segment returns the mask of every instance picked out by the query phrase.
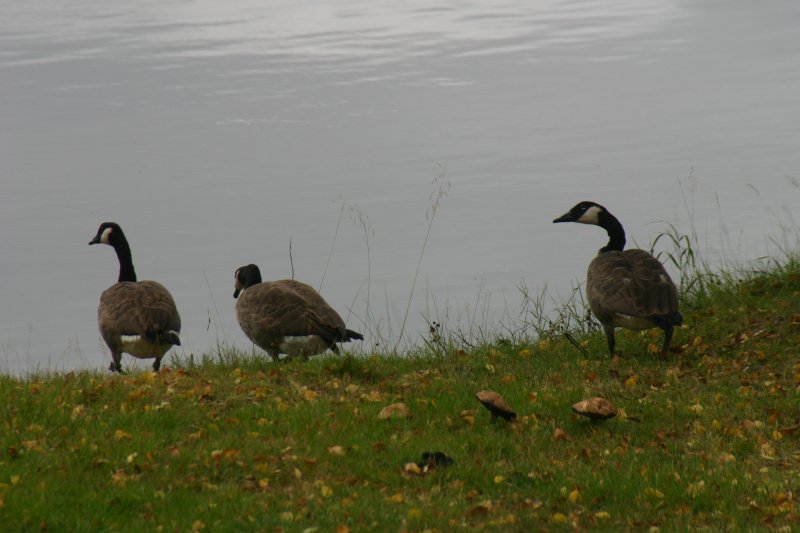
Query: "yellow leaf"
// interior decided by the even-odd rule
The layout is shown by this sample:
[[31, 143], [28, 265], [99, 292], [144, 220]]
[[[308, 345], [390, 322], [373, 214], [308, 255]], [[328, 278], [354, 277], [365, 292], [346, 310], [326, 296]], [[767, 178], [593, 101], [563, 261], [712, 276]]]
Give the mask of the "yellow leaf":
[[119, 429], [115, 431], [114, 438], [117, 440], [130, 439], [131, 435], [124, 431]]
[[138, 455], [139, 454], [135, 452], [130, 454], [127, 457], [127, 463], [132, 463]]
[[308, 401], [312, 401], [316, 399], [318, 395], [317, 394], [316, 392], [310, 389], [305, 389], [302, 394], [303, 394], [304, 399]]
[[333, 495], [333, 490], [328, 486], [323, 484], [320, 488], [320, 492], [322, 496], [326, 498], [329, 497]]
[[697, 481], [699, 482], [689, 484], [687, 487], [687, 492], [690, 496], [694, 498], [701, 494], [705, 491], [705, 483], [703, 480]]
[[395, 503], [400, 504], [405, 502], [404, 497], [402, 493], [397, 493], [393, 495], [388, 497], [387, 496], [387, 500], [392, 503]]
[[783, 434], [782, 432], [778, 430], [774, 430], [772, 433], [772, 439], [776, 441], [782, 440], [783, 438]]
[[154, 383], [155, 379], [156, 373], [152, 371], [147, 371], [142, 373], [141, 377], [143, 382], [150, 384]]
[[86, 412], [86, 408], [83, 404], [79, 404], [73, 408], [71, 418], [74, 420], [80, 417], [84, 417]]
[[569, 494], [568, 498], [571, 503], [576, 503], [580, 498], [580, 492], [576, 489], [572, 491]]
[[605, 520], [610, 518], [610, 514], [604, 511], [600, 511], [594, 514], [597, 519], [601, 519]]
[[413, 508], [408, 510], [407, 515], [409, 519], [417, 519], [422, 517], [422, 511], [417, 508]]
[[662, 492], [654, 488], [649, 487], [644, 490], [646, 495], [657, 499], [663, 499], [665, 496]]
[[494, 478], [494, 482], [495, 484], [499, 484], [505, 481], [505, 477], [501, 475], [496, 475]]
[[12, 475], [10, 478], [11, 485], [14, 486], [18, 484], [21, 478], [21, 476], [19, 475]]
[[689, 406], [688, 410], [696, 414], [699, 414], [703, 412], [703, 407], [700, 403], [696, 403], [694, 404]]
[[328, 448], [328, 452], [333, 455], [338, 455], [340, 456], [345, 454], [345, 451], [343, 447], [339, 445], [335, 445]]
[[638, 379], [636, 375], [632, 375], [624, 382], [624, 386], [628, 389], [632, 389], [633, 388], [637, 385], [638, 381]]
[[191, 531], [194, 532], [198, 532], [204, 529], [205, 527], [205, 523], [200, 520], [196, 520], [192, 525]]
[[722, 453], [720, 456], [719, 461], [724, 464], [728, 463], [733, 462], [736, 460], [735, 456], [729, 453]]
[[556, 523], [557, 524], [565, 523], [567, 521], [567, 517], [564, 514], [560, 513], [555, 513], [552, 517], [552, 522]]
[[518, 356], [527, 358], [528, 357], [531, 355], [531, 351], [528, 349], [523, 349], [518, 352]]
[[279, 515], [280, 520], [284, 522], [292, 522], [294, 518], [294, 517], [293, 513], [289, 511], [284, 511], [286, 512], [281, 512]]
[[123, 484], [127, 481], [128, 477], [127, 473], [123, 469], [119, 469], [112, 474], [112, 481], [118, 484]]
[[460, 414], [461, 419], [466, 423], [470, 425], [473, 425], [475, 421], [475, 412], [471, 410], [463, 410]]
[[378, 418], [382, 420], [396, 418], [411, 418], [411, 412], [408, 406], [405, 403], [399, 402], [385, 406], [379, 413]]
[[415, 462], [409, 462], [404, 465], [403, 469], [404, 473], [420, 475], [423, 474], [423, 470]]
[[259, 488], [264, 489], [266, 489], [269, 485], [269, 479], [265, 478], [261, 478], [263, 479], [259, 479], [258, 484]]
[[550, 339], [544, 339], [539, 341], [537, 347], [541, 350], [546, 350], [550, 348], [551, 347], [551, 343]]

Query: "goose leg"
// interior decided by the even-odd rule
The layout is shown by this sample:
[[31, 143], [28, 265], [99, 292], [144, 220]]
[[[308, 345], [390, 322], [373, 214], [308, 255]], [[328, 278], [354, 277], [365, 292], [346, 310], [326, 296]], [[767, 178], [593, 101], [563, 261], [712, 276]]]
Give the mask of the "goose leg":
[[112, 361], [108, 369], [113, 372], [117, 372], [122, 373], [121, 362], [121, 353], [117, 352], [112, 352]]
[[160, 370], [161, 358], [162, 357], [156, 357], [152, 367], [155, 372], [157, 372]]
[[614, 327], [610, 325], [602, 325], [607, 339], [609, 351], [610, 356], [614, 357], [615, 343]]
[[664, 328], [664, 342], [662, 346], [661, 356], [665, 358], [667, 357], [668, 353], [669, 346], [673, 335], [674, 327], [670, 325]]

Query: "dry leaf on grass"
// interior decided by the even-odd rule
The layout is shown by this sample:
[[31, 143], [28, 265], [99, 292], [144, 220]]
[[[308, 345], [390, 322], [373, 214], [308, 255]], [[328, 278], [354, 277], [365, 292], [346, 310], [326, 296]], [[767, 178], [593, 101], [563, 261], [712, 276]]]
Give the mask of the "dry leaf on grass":
[[382, 420], [393, 418], [410, 418], [411, 414], [410, 410], [406, 404], [401, 402], [391, 404], [383, 408], [378, 414], [378, 418]]

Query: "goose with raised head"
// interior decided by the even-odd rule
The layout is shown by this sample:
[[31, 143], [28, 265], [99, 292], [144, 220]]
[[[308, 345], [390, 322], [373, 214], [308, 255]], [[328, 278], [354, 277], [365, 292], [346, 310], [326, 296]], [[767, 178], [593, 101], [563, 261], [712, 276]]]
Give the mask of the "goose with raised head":
[[258, 265], [250, 264], [235, 270], [235, 283], [236, 313], [239, 324], [246, 335], [252, 342], [266, 351], [274, 360], [278, 360], [281, 353], [294, 357], [299, 356], [306, 358], [327, 350], [338, 351], [337, 342], [348, 342], [352, 340], [364, 340], [362, 335], [345, 327], [345, 323], [336, 311], [332, 309], [317, 291], [307, 284], [289, 279], [263, 283]]
[[586, 291], [590, 308], [603, 327], [607, 339], [609, 351], [613, 356], [615, 347], [614, 327], [641, 330], [658, 327], [664, 331], [664, 340], [661, 351], [662, 357], [667, 355], [674, 328], [682, 324], [682, 317], [678, 309], [678, 290], [660, 261], [651, 254], [641, 249], [623, 250], [626, 242], [624, 229], [618, 219], [602, 206], [593, 202], [583, 201], [552, 222], [574, 222], [599, 226], [605, 229], [609, 236], [609, 242], [591, 262], [588, 268]]
[[88, 244], [105, 244], [113, 247], [118, 257], [120, 268], [118, 282], [102, 293], [98, 310], [98, 322], [101, 335], [111, 351], [112, 360], [109, 370], [121, 372], [121, 355], [127, 353], [142, 360], [154, 358], [153, 369], [159, 370], [162, 357], [174, 345], [180, 345], [179, 333], [181, 328], [181, 320], [173, 298], [164, 286], [154, 281], [137, 281], [129, 244], [120, 226], [112, 222], [104, 222], [99, 228], [96, 235]]

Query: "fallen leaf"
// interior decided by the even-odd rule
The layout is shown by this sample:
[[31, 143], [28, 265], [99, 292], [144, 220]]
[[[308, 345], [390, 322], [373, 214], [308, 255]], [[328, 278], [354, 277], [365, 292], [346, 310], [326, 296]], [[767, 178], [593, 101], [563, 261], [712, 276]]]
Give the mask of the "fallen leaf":
[[417, 463], [409, 462], [404, 465], [403, 471], [408, 474], [421, 475], [424, 473]]
[[410, 410], [405, 403], [399, 402], [401, 403], [395, 403], [388, 405], [381, 410], [378, 415], [378, 419], [384, 420], [392, 418], [410, 418], [411, 414]]
[[388, 502], [400, 504], [404, 503], [405, 499], [402, 493], [397, 493], [393, 495], [386, 498]]
[[461, 419], [466, 423], [470, 425], [473, 425], [475, 421], [475, 412], [472, 410], [463, 410], [460, 414]]
[[335, 445], [328, 447], [328, 452], [332, 455], [337, 455], [341, 456], [345, 454], [345, 451], [343, 447], [339, 445]]

